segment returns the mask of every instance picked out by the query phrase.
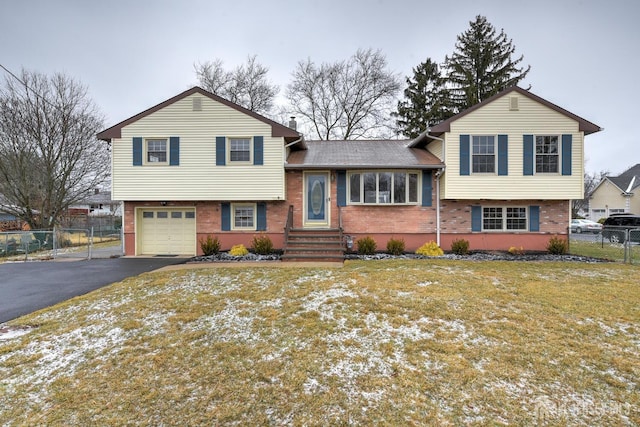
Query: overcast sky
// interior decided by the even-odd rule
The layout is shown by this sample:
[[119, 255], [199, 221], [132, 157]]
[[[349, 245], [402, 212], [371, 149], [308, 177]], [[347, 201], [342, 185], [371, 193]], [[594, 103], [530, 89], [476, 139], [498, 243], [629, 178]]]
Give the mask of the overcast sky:
[[587, 171], [606, 170], [616, 175], [640, 161], [640, 137], [635, 126], [640, 120], [640, 87], [637, 76], [640, 71], [640, 0], [507, 0], [503, 1], [461, 0], [297, 0], [227, 1], [209, 0], [108, 0], [0, 0], [0, 64], [17, 73], [23, 68], [48, 74], [63, 72], [87, 85], [91, 97], [105, 115], [107, 128], [197, 84], [193, 64], [220, 57], [229, 70], [245, 62], [248, 55], [256, 54], [259, 62], [270, 68], [269, 77], [283, 92], [298, 61], [310, 58], [317, 63], [347, 59], [359, 48], [379, 49], [386, 55], [390, 68], [404, 78], [412, 74], [412, 69], [428, 57], [440, 63], [453, 52], [457, 35], [467, 30], [477, 14], [484, 15], [498, 29], [503, 29], [516, 46], [516, 55], [524, 55], [523, 65], [531, 64], [531, 71], [521, 86], [530, 87], [532, 92], [600, 126], [604, 131], [586, 137]]

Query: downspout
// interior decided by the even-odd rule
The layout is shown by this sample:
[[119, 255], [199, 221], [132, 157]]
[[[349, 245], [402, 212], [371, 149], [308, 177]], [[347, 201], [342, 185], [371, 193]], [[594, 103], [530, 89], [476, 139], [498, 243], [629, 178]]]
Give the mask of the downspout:
[[[444, 167], [437, 171], [435, 175], [436, 179], [436, 231], [437, 245], [440, 246], [441, 244], [441, 231], [440, 208], [440, 180], [441, 176], [444, 171]], [[442, 138], [434, 136], [429, 134], [430, 129], [429, 127], [415, 139], [418, 140], [426, 137], [437, 140], [442, 142], [442, 162], [446, 165], [446, 153], [445, 140]]]

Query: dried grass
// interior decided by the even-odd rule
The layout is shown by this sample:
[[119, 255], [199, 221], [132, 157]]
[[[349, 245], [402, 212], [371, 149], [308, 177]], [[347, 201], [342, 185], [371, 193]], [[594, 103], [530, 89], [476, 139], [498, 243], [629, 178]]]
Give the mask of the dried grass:
[[134, 425], [345, 425], [489, 425], [546, 423], [550, 425], [636, 425], [640, 423], [640, 295], [637, 291], [637, 268], [613, 264], [428, 261], [348, 262], [340, 269], [294, 268], [207, 269], [144, 274], [12, 322], [35, 327], [27, 333], [0, 341], [0, 424]]

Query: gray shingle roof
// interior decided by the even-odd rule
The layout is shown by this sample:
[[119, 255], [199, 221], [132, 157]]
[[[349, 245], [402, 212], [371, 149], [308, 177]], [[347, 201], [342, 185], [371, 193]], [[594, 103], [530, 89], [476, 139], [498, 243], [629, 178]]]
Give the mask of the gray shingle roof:
[[631, 191], [636, 188], [640, 186], [640, 164], [636, 164], [636, 165], [628, 169], [620, 175], [616, 176], [608, 176], [607, 178], [623, 191]]
[[347, 168], [388, 168], [392, 169], [401, 168], [415, 168], [422, 169], [441, 168], [445, 166], [436, 156], [424, 149], [418, 148], [409, 148], [407, 140], [354, 140], [350, 141], [307, 141], [307, 150], [293, 152], [288, 156], [286, 168], [292, 169]]

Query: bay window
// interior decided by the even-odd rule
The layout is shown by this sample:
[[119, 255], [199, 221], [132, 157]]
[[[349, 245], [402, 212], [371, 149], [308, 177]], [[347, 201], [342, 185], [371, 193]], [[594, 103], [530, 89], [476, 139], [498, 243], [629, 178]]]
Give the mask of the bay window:
[[349, 174], [349, 197], [348, 199], [350, 204], [375, 204], [379, 205], [404, 204], [418, 204], [418, 172], [403, 172], [381, 171], [379, 172], [353, 172]]

